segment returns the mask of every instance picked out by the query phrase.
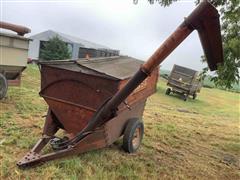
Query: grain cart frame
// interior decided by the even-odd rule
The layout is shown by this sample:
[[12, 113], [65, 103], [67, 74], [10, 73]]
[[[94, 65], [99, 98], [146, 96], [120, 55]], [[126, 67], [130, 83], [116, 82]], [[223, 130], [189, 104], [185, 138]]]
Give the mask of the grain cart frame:
[[8, 85], [19, 86], [21, 81], [21, 74], [24, 70], [26, 68], [27, 62], [27, 58], [29, 42], [30, 39], [23, 37], [23, 35], [30, 32], [31, 30], [25, 27], [17, 25], [4, 22], [0, 22], [0, 28], [11, 30], [17, 32], [17, 34], [8, 33], [0, 31], [0, 54], [1, 52], [0, 59], [0, 99], [4, 98], [6, 95], [8, 87]]
[[[67, 121], [57, 118], [61, 115], [52, 113], [51, 108], [48, 112], [44, 127], [43, 136], [30, 152], [16, 164], [20, 167], [32, 166], [47, 161], [70, 155], [77, 154], [90, 150], [105, 147], [106, 143], [104, 145], [106, 138], [104, 138], [105, 134], [101, 129], [111, 122], [113, 123], [109, 129], [110, 134], [115, 132], [119, 132], [122, 130], [128, 134], [128, 138], [122, 138], [127, 140], [128, 147], [139, 147], [142, 136], [137, 135], [140, 130], [143, 134], [142, 122], [135, 120], [128, 121], [125, 125], [120, 119], [119, 121], [115, 120], [126, 113], [133, 113], [137, 108], [132, 111], [125, 99], [131, 98], [134, 92], [141, 88], [141, 84], [144, 84], [144, 80], [152, 76], [161, 62], [195, 29], [198, 30], [200, 37], [210, 70], [217, 70], [217, 65], [223, 62], [222, 46], [221, 39], [219, 19], [219, 15], [216, 9], [211, 4], [206, 1], [202, 1], [197, 7], [159, 48], [146, 62], [141, 65], [138, 71], [111, 97], [105, 101], [101, 102], [101, 104], [88, 120], [84, 122], [79, 119], [74, 124], [72, 118], [77, 118], [73, 116]], [[55, 152], [41, 155], [41, 151], [49, 141], [54, 140], [54, 136], [59, 128], [63, 128], [67, 131], [67, 125], [71, 132], [78, 125], [85, 124], [70, 139], [61, 141], [53, 141], [56, 146], [54, 146]], [[68, 107], [79, 106], [79, 104], [72, 102]], [[53, 97], [49, 96], [53, 104], [57, 99]], [[143, 102], [139, 99], [135, 105], [138, 106]], [[135, 144], [133, 140], [136, 136], [137, 140], [137, 146], [133, 145]], [[61, 109], [62, 108], [68, 108], [63, 104], [63, 106], [55, 106]], [[125, 107], [126, 111], [122, 114], [121, 107]], [[72, 91], [73, 97], [79, 93]], [[139, 97], [144, 97], [145, 101], [148, 96], [142, 96], [139, 93]], [[82, 115], [87, 115], [77, 110], [75, 111]], [[72, 107], [66, 112], [71, 113]], [[96, 85], [98, 81], [94, 81], [94, 85]], [[63, 88], [70, 88], [65, 85]], [[63, 70], [61, 74], [65, 74]], [[66, 101], [62, 100], [61, 102], [63, 103]], [[97, 92], [98, 89], [93, 89]], [[101, 96], [97, 96], [96, 97], [101, 98]], [[122, 124], [117, 125], [118, 122]], [[58, 123], [59, 120], [62, 123]]]
[[197, 92], [200, 92], [201, 86], [202, 88], [202, 83], [200, 78], [199, 76], [199, 72], [192, 69], [181, 66], [175, 64], [173, 67], [168, 79], [167, 85], [171, 87], [166, 89], [166, 95], [170, 95], [170, 93], [173, 93], [180, 94], [183, 98], [185, 102], [190, 94], [193, 98], [194, 100], [197, 96]]

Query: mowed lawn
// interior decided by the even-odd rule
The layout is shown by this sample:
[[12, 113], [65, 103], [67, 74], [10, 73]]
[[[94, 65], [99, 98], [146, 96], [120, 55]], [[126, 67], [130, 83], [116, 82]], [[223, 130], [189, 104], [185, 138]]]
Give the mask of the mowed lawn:
[[157, 93], [150, 97], [147, 102], [143, 118], [145, 126], [145, 135], [141, 146], [137, 153], [133, 154], [128, 154], [123, 151], [121, 147], [121, 139], [109, 147], [67, 158], [57, 160], [49, 162], [37, 167], [24, 170], [19, 169], [15, 163], [27, 153], [41, 136], [44, 119], [42, 116], [46, 115], [47, 109], [47, 105], [38, 94], [40, 85], [40, 79], [37, 66], [30, 65], [23, 74], [22, 83], [22, 87], [10, 87], [6, 98], [0, 102], [0, 163], [1, 172], [0, 179], [115, 179], [240, 179], [240, 130], [239, 93], [229, 92], [217, 89], [211, 89], [203, 88], [196, 100], [189, 99], [186, 103], [177, 96], [165, 96], [166, 82], [161, 79], [158, 84]]

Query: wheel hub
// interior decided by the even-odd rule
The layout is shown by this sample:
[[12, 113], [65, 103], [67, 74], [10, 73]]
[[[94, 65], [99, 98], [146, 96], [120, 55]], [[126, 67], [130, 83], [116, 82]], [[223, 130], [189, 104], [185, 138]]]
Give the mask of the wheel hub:
[[140, 128], [136, 128], [136, 129], [133, 136], [132, 143], [135, 149], [136, 148], [139, 146], [141, 140], [140, 135], [141, 137], [140, 133], [141, 134], [140, 130], [141, 132]]

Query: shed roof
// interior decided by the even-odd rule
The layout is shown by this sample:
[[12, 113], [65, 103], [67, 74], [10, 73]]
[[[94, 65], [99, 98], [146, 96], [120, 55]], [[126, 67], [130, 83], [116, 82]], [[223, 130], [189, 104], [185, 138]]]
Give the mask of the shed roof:
[[130, 77], [134, 75], [141, 65], [142, 63], [143, 65], [143, 61], [131, 57], [125, 56], [117, 56], [113, 57], [103, 58], [99, 58], [88, 60], [80, 60], [82, 59], [77, 60], [77, 62], [78, 64], [94, 70], [103, 74], [105, 74], [109, 76], [114, 77], [118, 79], [125, 79]]
[[98, 49], [110, 49], [109, 47], [88, 41], [74, 36], [69, 35], [55, 31], [51, 30], [47, 30], [47, 31], [42, 32], [32, 36], [29, 37], [32, 39], [37, 39], [45, 41], [47, 41], [51, 38], [57, 36], [62, 40], [69, 43], [73, 43], [77, 44], [81, 47], [87, 48]]

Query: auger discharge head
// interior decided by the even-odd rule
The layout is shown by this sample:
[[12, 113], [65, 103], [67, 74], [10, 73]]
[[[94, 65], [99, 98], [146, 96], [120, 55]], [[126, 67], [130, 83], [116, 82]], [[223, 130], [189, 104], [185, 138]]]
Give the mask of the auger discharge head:
[[204, 1], [200, 3], [200, 4], [188, 17], [185, 21], [198, 31], [199, 36], [207, 61], [209, 67], [211, 71], [215, 70], [217, 69], [217, 65], [222, 63], [223, 61], [223, 55], [222, 42], [220, 26], [218, 10], [217, 12], [216, 8], [206, 1]]

